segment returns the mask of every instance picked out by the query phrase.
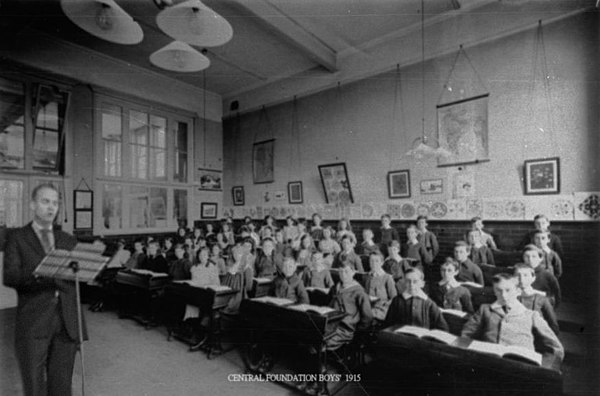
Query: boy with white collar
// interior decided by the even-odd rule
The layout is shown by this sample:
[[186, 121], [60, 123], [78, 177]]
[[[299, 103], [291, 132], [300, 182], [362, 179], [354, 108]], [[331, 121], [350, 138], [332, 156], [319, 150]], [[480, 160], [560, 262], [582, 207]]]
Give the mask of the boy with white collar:
[[455, 278], [458, 273], [459, 263], [451, 257], [447, 257], [445, 261], [440, 267], [441, 279], [433, 288], [431, 292], [431, 297], [438, 306], [442, 308], [459, 310], [471, 314], [474, 312], [472, 303], [470, 290], [460, 284]]
[[394, 298], [389, 306], [385, 322], [388, 326], [396, 324], [417, 326], [430, 329], [437, 329], [449, 331], [448, 326], [438, 306], [423, 292], [424, 282], [424, 275], [422, 271], [417, 268], [411, 268], [405, 274], [404, 279], [405, 287], [403, 292]]
[[542, 267], [543, 251], [536, 246], [531, 244], [526, 246], [523, 252], [523, 259], [524, 263], [530, 266], [534, 269], [535, 278], [532, 284], [533, 289], [535, 289], [544, 292], [555, 309], [559, 306], [561, 299], [561, 293], [560, 286], [557, 279], [553, 274]]
[[559, 328], [556, 316], [553, 308], [545, 292], [540, 291], [533, 289], [532, 285], [536, 278], [534, 269], [529, 265], [520, 263], [516, 265], [514, 269], [514, 274], [518, 281], [520, 292], [518, 299], [525, 307], [533, 311], [539, 312], [546, 321], [555, 334], [559, 335]]
[[528, 309], [518, 301], [519, 290], [516, 280], [513, 275], [500, 273], [493, 277], [493, 287], [496, 300], [493, 304], [483, 304], [464, 326], [461, 335], [472, 339], [504, 345], [515, 345], [535, 351], [534, 345], [541, 347], [539, 351], [544, 357], [552, 359], [551, 361], [545, 360], [547, 365], [554, 366], [554, 360], [562, 361], [564, 354], [564, 349], [557, 337], [539, 313]]

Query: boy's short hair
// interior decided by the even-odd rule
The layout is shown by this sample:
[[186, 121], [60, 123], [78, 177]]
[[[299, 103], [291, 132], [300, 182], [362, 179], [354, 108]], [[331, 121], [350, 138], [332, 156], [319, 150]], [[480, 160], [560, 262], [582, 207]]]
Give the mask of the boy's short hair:
[[515, 277], [514, 274], [506, 273], [499, 273], [495, 275], [494, 275], [492, 279], [492, 284], [497, 284], [504, 280], [510, 280], [514, 282], [515, 281]]
[[139, 237], [134, 240], [134, 244], [137, 243], [142, 243], [140, 244], [145, 245], [145, 239], [143, 237]]
[[320, 251], [316, 249], [313, 249], [311, 253], [311, 257], [313, 257], [317, 255], [319, 255], [323, 256], [323, 253]]
[[535, 276], [535, 269], [529, 265], [524, 263], [519, 263], [514, 266], [514, 272], [512, 273], [516, 274], [519, 270], [525, 269], [523, 270], [528, 270], [532, 273], [531, 274]]
[[368, 228], [364, 228], [363, 230], [363, 233], [368, 232], [373, 233], [373, 230], [372, 229], [367, 227]]
[[380, 253], [375, 251], [376, 252], [371, 252], [369, 255], [369, 260], [374, 257], [375, 257], [379, 258], [382, 263], [384, 259], [383, 257]]
[[38, 193], [43, 189], [50, 189], [54, 191], [60, 196], [60, 194], [58, 188], [51, 183], [47, 182], [38, 185], [34, 188], [31, 194], [31, 200], [34, 201], [38, 198], [37, 197]]
[[453, 266], [458, 272], [459, 268], [459, 264], [454, 258], [450, 257], [446, 257], [445, 261], [441, 264], [440, 268], [446, 266]]
[[353, 237], [348, 234], [346, 234], [341, 238], [340, 242], [343, 242], [344, 240], [348, 240], [352, 243], [354, 243]]
[[268, 237], [267, 238], [263, 238], [261, 242], [261, 245], [264, 245], [264, 243], [269, 242], [273, 243], [274, 245], [275, 243], [275, 242], [272, 238]]
[[391, 216], [388, 214], [386, 213], [382, 215], [380, 219], [382, 220], [382, 219], [386, 218], [390, 220], [391, 220]]
[[539, 214], [535, 215], [533, 220], [536, 221], [536, 220], [544, 218], [545, 219], [548, 221], [549, 221], [549, 219], [546, 215], [542, 214]]
[[455, 242], [454, 247], [465, 247], [467, 250], [467, 252], [470, 251], [470, 246], [467, 242], [460, 240], [462, 241], [459, 241]]
[[178, 243], [174, 245], [174, 249], [180, 249], [184, 250], [185, 247], [184, 244], [180, 243]]
[[155, 239], [151, 240], [148, 242], [148, 246], [152, 245], [156, 245], [156, 246], [160, 247], [160, 245], [158, 241], [159, 240], [153, 240]]
[[522, 254], [529, 251], [533, 251], [537, 252], [540, 257], [540, 259], [543, 255], [543, 251], [535, 245], [533, 244], [529, 244], [525, 246], [522, 252]]
[[416, 220], [418, 222], [420, 220], [426, 220], [427, 222], [428, 218], [426, 215], [425, 215], [419, 215]]
[[313, 213], [311, 217], [311, 219], [315, 220], [313, 219], [316, 217], [317, 217], [322, 220], [322, 216], [318, 213]]
[[534, 237], [539, 234], [543, 234], [547, 235], [550, 233], [547, 231], [537, 230], [533, 233]]
[[406, 229], [406, 231], [413, 230], [417, 231], [417, 229], [416, 225], [412, 224], [410, 224]]
[[482, 221], [482, 218], [478, 216], [474, 216], [476, 217], [471, 218], [470, 223], [473, 224], [477, 222], [478, 221]]
[[399, 248], [400, 248], [400, 242], [396, 240], [390, 240], [392, 241], [388, 242], [388, 247], [392, 247], [395, 246]]
[[411, 273], [418, 273], [422, 281], [423, 279], [424, 281], [425, 277], [424, 272], [422, 271], [417, 267], [413, 267], [408, 269], [404, 272], [406, 278], [407, 275]]

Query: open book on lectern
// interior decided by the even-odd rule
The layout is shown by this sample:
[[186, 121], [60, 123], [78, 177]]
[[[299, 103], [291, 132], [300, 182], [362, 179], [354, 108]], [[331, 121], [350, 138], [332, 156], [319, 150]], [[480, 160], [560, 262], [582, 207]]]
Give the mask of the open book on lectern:
[[54, 249], [47, 254], [34, 271], [34, 276], [57, 279], [70, 280], [75, 280], [75, 276], [70, 264], [76, 261], [79, 267], [77, 276], [80, 282], [92, 282], [105, 267], [111, 258], [110, 256], [103, 256], [106, 246], [102, 244], [78, 243], [73, 250]]

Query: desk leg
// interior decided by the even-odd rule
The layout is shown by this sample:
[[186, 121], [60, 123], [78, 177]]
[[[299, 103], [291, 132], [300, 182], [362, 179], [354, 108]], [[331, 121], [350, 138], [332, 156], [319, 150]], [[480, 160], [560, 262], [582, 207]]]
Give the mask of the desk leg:
[[207, 357], [210, 361], [214, 352], [214, 356], [218, 356], [222, 353], [221, 336], [221, 322], [220, 324], [221, 317], [220, 310], [215, 310], [213, 309], [210, 316], [209, 329], [209, 335]]
[[[327, 354], [326, 343], [323, 342], [319, 347], [318, 354], [318, 368], [317, 372], [321, 375], [319, 376], [324, 378], [327, 373]], [[317, 395], [321, 396], [322, 395], [330, 395], [327, 387], [327, 381], [322, 381], [318, 380], [317, 383]]]

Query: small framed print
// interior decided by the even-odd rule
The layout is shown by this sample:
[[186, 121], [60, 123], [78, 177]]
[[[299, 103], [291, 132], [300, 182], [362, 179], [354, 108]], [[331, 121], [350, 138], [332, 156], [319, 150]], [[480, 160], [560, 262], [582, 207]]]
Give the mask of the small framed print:
[[288, 200], [289, 204], [302, 204], [303, 202], [303, 191], [302, 182], [300, 181], [296, 181], [292, 182], [288, 182]]
[[354, 203], [352, 192], [345, 163], [334, 163], [336, 164], [319, 165], [318, 167], [325, 195], [326, 203], [330, 204], [343, 205]]
[[91, 230], [93, 225], [92, 220], [92, 210], [82, 210], [80, 211], [75, 211], [75, 216], [74, 228], [78, 230]]
[[420, 193], [423, 194], [439, 194], [443, 193], [443, 179], [432, 179], [428, 180], [422, 180], [420, 183]]
[[242, 186], [236, 186], [232, 187], [232, 192], [233, 204], [236, 206], [243, 206], [245, 203], [244, 191], [244, 187]]
[[218, 170], [206, 169], [202, 168], [198, 168], [195, 177], [196, 183], [200, 185], [199, 190], [215, 191], [222, 191], [222, 171]]
[[388, 194], [390, 199], [401, 198], [407, 198], [411, 196], [410, 181], [410, 174], [409, 170], [400, 170], [398, 171], [394, 171], [388, 172], [387, 178], [388, 190]]
[[217, 217], [217, 210], [218, 204], [216, 203], [210, 203], [205, 202], [201, 203], [201, 218], [204, 219], [216, 219]]
[[75, 210], [91, 210], [93, 203], [93, 191], [89, 190], [73, 190], [74, 198]]
[[74, 217], [74, 230], [92, 230], [93, 226], [93, 191], [89, 190], [74, 190], [73, 193]]
[[560, 193], [560, 173], [559, 158], [554, 156], [554, 158], [530, 160], [524, 161], [524, 169], [525, 195], [558, 194]]

